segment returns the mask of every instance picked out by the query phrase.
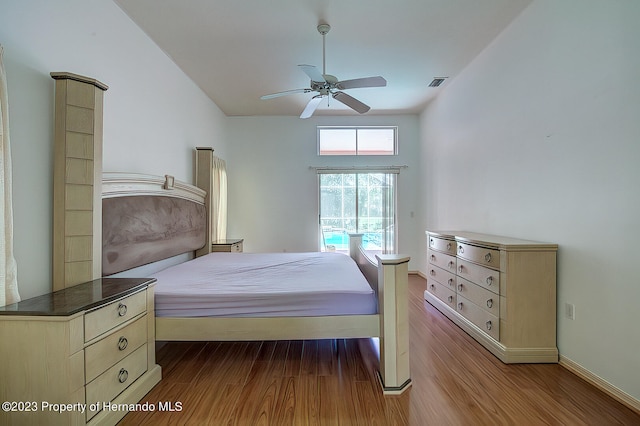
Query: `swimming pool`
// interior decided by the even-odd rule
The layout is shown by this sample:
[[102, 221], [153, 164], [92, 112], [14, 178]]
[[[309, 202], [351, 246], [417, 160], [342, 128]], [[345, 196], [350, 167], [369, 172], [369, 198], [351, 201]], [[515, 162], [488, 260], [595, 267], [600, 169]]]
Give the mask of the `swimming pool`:
[[[334, 246], [336, 250], [349, 250], [349, 234], [345, 231], [323, 231], [324, 241], [324, 247], [330, 246]], [[363, 233], [363, 247], [367, 250], [379, 250], [381, 247], [381, 242], [382, 234], [380, 233], [370, 232], [368, 233]]]

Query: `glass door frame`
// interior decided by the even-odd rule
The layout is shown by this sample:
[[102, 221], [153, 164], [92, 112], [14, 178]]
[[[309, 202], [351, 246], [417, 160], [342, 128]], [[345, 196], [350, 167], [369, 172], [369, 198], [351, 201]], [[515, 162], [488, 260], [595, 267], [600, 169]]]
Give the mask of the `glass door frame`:
[[[348, 253], [348, 238], [346, 226], [339, 228], [332, 228], [330, 234], [332, 243], [327, 243], [328, 227], [323, 227], [323, 204], [322, 200], [323, 196], [322, 175], [330, 174], [335, 175], [354, 175], [355, 229], [366, 234], [366, 230], [362, 230], [360, 197], [361, 186], [360, 177], [364, 174], [368, 175], [373, 174], [392, 175], [384, 177], [384, 187], [390, 189], [382, 190], [380, 204], [382, 225], [381, 236], [381, 245], [380, 250], [370, 250], [379, 253], [395, 253], [397, 249], [398, 230], [397, 219], [397, 190], [398, 168], [364, 169], [349, 168], [345, 169], [335, 168], [318, 169], [318, 242], [319, 251], [338, 251]], [[389, 205], [388, 193], [392, 192], [392, 199]], [[341, 205], [341, 214], [344, 218], [344, 205]], [[393, 210], [390, 214], [386, 213], [389, 207]], [[392, 232], [392, 241], [387, 240]], [[344, 203], [344, 190], [341, 195]], [[343, 180], [342, 188], [346, 187]], [[344, 224], [344, 220], [340, 221]], [[391, 232], [388, 231], [392, 227]]]

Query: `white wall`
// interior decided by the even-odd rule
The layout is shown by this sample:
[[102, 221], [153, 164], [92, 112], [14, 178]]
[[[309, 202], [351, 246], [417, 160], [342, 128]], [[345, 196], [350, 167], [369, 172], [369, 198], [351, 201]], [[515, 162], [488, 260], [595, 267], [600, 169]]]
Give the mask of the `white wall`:
[[193, 182], [192, 149], [197, 146], [213, 146], [224, 159], [226, 140], [223, 136], [224, 115], [111, 0], [15, 0], [2, 2], [0, 9], [0, 42], [5, 48], [4, 58], [8, 79], [9, 103], [13, 169], [15, 254], [17, 259], [19, 290], [23, 299], [51, 291], [52, 224], [53, 120], [54, 80], [48, 75], [52, 71], [66, 71], [94, 78], [108, 85], [104, 105], [104, 170], [174, 175], [178, 179]]
[[[640, 400], [640, 371], [637, 358], [640, 351], [640, 316], [637, 304], [640, 297], [637, 251], [640, 210], [640, 166], [640, 107], [639, 2], [634, 0], [536, 0], [442, 92], [421, 116], [423, 183], [421, 198], [425, 228], [462, 229], [558, 243], [558, 346], [561, 354]], [[569, 320], [564, 317], [564, 302], [576, 304], [576, 320]], [[426, 244], [421, 245], [421, 271], [426, 271]]]
[[[398, 180], [398, 228], [399, 252], [416, 257], [418, 240], [415, 236], [419, 231], [417, 226], [418, 162], [419, 143], [418, 126], [418, 116], [368, 116], [334, 117], [320, 116], [305, 120], [294, 117], [228, 117], [229, 155], [228, 175], [229, 183], [229, 216], [228, 236], [234, 238], [244, 238], [244, 250], [253, 252], [282, 251], [318, 251], [318, 200], [317, 173], [309, 166], [396, 165], [408, 165], [406, 169], [401, 170]], [[395, 157], [318, 157], [317, 151], [316, 129], [318, 125], [398, 125], [399, 155]]]

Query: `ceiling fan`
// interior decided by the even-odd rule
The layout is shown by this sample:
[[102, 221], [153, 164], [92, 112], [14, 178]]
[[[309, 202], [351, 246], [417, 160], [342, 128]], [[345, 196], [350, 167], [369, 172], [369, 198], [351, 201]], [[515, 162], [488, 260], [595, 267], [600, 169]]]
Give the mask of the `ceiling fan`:
[[334, 76], [326, 73], [325, 49], [325, 37], [331, 27], [327, 24], [321, 24], [316, 27], [323, 38], [323, 67], [322, 74], [314, 65], [299, 65], [299, 68], [311, 79], [309, 88], [296, 89], [265, 95], [260, 99], [270, 99], [291, 94], [317, 92], [319, 93], [312, 97], [301, 114], [300, 118], [307, 118], [311, 117], [321, 102], [323, 98], [330, 96], [361, 114], [368, 112], [370, 107], [358, 100], [342, 91], [348, 89], [374, 87], [382, 87], [386, 86], [386, 81], [382, 76], [369, 77], [340, 81]]

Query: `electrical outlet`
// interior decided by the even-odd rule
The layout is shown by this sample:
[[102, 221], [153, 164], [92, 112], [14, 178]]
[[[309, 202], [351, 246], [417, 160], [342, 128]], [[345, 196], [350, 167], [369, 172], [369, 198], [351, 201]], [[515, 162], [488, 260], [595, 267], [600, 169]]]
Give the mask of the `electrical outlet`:
[[570, 303], [565, 303], [565, 317], [571, 320], [575, 320], [575, 305]]

